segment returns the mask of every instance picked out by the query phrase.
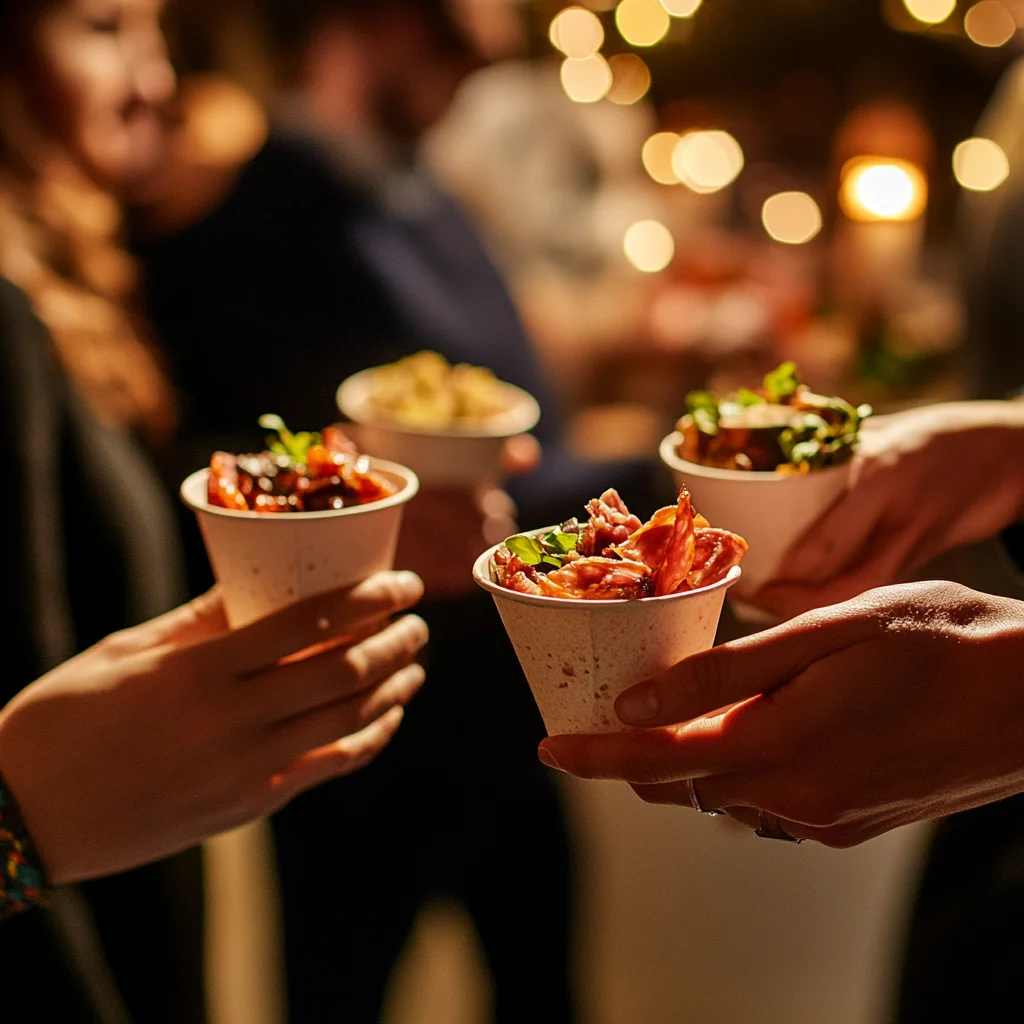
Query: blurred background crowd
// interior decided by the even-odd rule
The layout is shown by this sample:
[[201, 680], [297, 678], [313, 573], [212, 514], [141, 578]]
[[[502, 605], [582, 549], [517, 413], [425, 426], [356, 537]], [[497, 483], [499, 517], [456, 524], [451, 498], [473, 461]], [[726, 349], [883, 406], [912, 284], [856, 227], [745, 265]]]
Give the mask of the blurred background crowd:
[[[1024, 65], [1016, 64], [1024, 7], [1017, 0], [586, 0], [172, 0], [162, 14], [179, 85], [158, 95], [168, 133], [155, 166], [121, 181], [124, 219], [107, 193], [72, 175], [47, 179], [40, 223], [66, 237], [77, 286], [145, 316], [176, 399], [164, 402], [164, 378], [125, 341], [128, 416], [87, 356], [77, 370], [111, 418], [144, 427], [169, 482], [204, 463], [212, 446], [247, 451], [258, 414], [273, 410], [301, 428], [330, 421], [335, 387], [348, 374], [424, 347], [489, 367], [542, 399], [546, 480], [510, 485], [524, 526], [557, 520], [612, 481], [649, 512], [668, 491], [653, 456], [695, 387], [743, 387], [788, 358], [816, 390], [887, 411], [959, 397], [1004, 397], [1024, 383], [1024, 297], [1016, 251], [1024, 242]], [[201, 875], [197, 860], [179, 862], [162, 878], [98, 891], [94, 910], [112, 965], [103, 1020], [266, 1024], [293, 1021], [481, 1022], [878, 1024], [936, 1017], [927, 989], [981, 933], [1006, 937], [998, 916], [957, 928], [959, 909], [943, 901], [939, 922], [952, 936], [938, 951], [911, 921], [931, 833], [911, 828], [852, 852], [765, 850], [739, 832], [634, 803], [616, 787], [552, 782], [532, 760], [539, 727], [510, 652], [508, 673], [496, 665], [495, 617], [446, 573], [445, 551], [423, 566], [438, 677], [419, 718], [372, 769], [299, 800], [274, 823], [281, 902], [267, 882], [266, 847], [207, 850], [206, 994], [200, 978]], [[128, 319], [96, 324], [12, 242], [23, 222], [25, 126], [9, 101], [0, 111], [9, 164], [0, 170], [0, 273], [30, 295], [50, 332], [80, 354], [88, 330], [131, 331]], [[446, 495], [426, 496], [417, 542], [449, 530], [472, 554], [483, 548], [477, 516]], [[1024, 862], [1011, 842], [995, 890], [974, 878], [978, 906], [1021, 906]], [[112, 31], [153, 0], [74, 0], [94, 24]], [[192, 527], [184, 559], [193, 592], [209, 582], [205, 558]], [[957, 847], [944, 892], [979, 866]], [[899, 979], [910, 932], [919, 974]], [[232, 886], [251, 872], [259, 899]], [[976, 973], [960, 970], [966, 1001]], [[484, 511], [507, 523], [507, 506]]]

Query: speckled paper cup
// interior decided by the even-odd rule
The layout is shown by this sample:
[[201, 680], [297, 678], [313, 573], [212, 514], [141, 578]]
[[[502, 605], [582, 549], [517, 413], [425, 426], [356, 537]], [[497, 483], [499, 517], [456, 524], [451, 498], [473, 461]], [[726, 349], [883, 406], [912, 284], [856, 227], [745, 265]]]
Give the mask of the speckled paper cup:
[[233, 511], [209, 505], [207, 498], [208, 468], [195, 473], [182, 483], [181, 498], [196, 513], [216, 579], [222, 588], [229, 624], [236, 629], [300, 600], [341, 587], [353, 585], [378, 572], [392, 569], [405, 505], [417, 494], [419, 484], [415, 473], [400, 465], [371, 459], [371, 468], [398, 488], [396, 494], [381, 501], [335, 510], [301, 513], [267, 514]]
[[694, 508], [714, 525], [723, 525], [749, 542], [749, 551], [743, 562], [743, 582], [737, 592], [752, 593], [775, 576], [787, 551], [839, 498], [848, 486], [853, 463], [799, 475], [715, 469], [683, 460], [678, 454], [683, 435], [675, 433], [665, 438], [660, 447], [661, 460], [670, 468], [677, 486], [685, 485], [690, 492]]
[[337, 390], [337, 403], [340, 409], [354, 424], [345, 429], [362, 451], [409, 466], [415, 471], [424, 486], [466, 488], [499, 482], [503, 476], [502, 459], [505, 441], [510, 437], [529, 432], [540, 419], [540, 408], [535, 399], [525, 391], [505, 383], [499, 385], [507, 393], [509, 409], [473, 427], [454, 427], [444, 430], [417, 429], [383, 418], [373, 403], [373, 368], [348, 378]]
[[724, 580], [708, 587], [681, 594], [630, 601], [584, 601], [533, 596], [507, 590], [496, 584], [493, 559], [499, 545], [482, 554], [474, 566], [474, 580], [492, 595], [535, 698], [549, 735], [572, 733], [609, 733], [625, 729], [614, 711], [614, 701], [631, 686], [660, 673], [688, 657], [712, 647], [727, 589], [740, 579], [741, 569], [735, 566]]

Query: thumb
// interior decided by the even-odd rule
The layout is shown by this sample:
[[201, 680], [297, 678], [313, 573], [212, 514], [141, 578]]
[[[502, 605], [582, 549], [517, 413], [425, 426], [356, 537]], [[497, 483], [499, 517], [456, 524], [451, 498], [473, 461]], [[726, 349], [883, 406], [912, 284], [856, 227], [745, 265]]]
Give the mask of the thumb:
[[211, 640], [230, 631], [220, 589], [215, 587], [205, 594], [176, 609], [146, 623], [131, 631], [141, 648], [146, 648], [171, 644], [178, 646], [187, 646]]
[[874, 637], [883, 628], [870, 599], [860, 598], [855, 601], [816, 610], [767, 631], [737, 640], [688, 658], [658, 678], [640, 684], [623, 693], [616, 702], [616, 712], [626, 725], [652, 727], [689, 721], [785, 685], [821, 659]]

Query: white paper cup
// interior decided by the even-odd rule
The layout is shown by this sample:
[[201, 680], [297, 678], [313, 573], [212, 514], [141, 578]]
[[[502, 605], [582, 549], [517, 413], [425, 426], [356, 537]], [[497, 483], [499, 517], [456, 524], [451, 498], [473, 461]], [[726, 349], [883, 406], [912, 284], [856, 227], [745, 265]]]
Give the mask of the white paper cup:
[[209, 505], [207, 495], [209, 468], [188, 476], [181, 488], [181, 498], [196, 514], [215, 576], [223, 591], [228, 622], [235, 629], [300, 600], [341, 587], [353, 585], [378, 572], [392, 568], [405, 504], [415, 496], [420, 485], [414, 473], [401, 465], [371, 459], [371, 468], [399, 489], [395, 495], [377, 502], [328, 511], [270, 514], [233, 511]]
[[688, 593], [636, 600], [596, 601], [548, 598], [511, 591], [496, 584], [492, 562], [499, 545], [482, 554], [474, 566], [474, 581], [491, 593], [523, 669], [549, 734], [617, 732], [626, 729], [614, 711], [614, 701], [628, 688], [662, 672], [686, 658], [713, 646], [727, 589], [739, 580], [742, 570], [735, 566], [723, 581]]
[[541, 410], [535, 399], [525, 391], [505, 383], [499, 384], [508, 394], [509, 410], [473, 427], [439, 430], [417, 429], [383, 418], [372, 402], [374, 369], [370, 369], [348, 378], [337, 390], [337, 404], [342, 413], [354, 423], [346, 429], [362, 451], [409, 466], [419, 477], [424, 486], [466, 488], [498, 482], [503, 476], [502, 457], [505, 439], [531, 431], [540, 419]]
[[691, 494], [694, 508], [714, 526], [729, 530], [747, 539], [749, 550], [743, 562], [744, 580], [740, 591], [750, 594], [774, 577], [791, 545], [834, 504], [847, 488], [853, 462], [805, 474], [788, 475], [771, 472], [749, 472], [711, 468], [683, 460], [677, 453], [683, 437], [677, 432], [665, 437], [660, 448], [661, 460], [671, 469], [677, 486], [685, 485]]

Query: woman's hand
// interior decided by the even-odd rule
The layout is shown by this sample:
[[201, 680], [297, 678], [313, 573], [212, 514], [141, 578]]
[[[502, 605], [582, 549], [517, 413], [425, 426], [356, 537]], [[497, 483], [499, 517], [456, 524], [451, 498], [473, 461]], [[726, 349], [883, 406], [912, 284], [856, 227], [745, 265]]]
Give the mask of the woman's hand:
[[[406, 509], [396, 562], [403, 567], [411, 570], [423, 578], [428, 598], [450, 598], [463, 596], [476, 590], [471, 573], [474, 562], [484, 550], [517, 532], [515, 503], [509, 495], [498, 487], [484, 485], [475, 490], [423, 486], [418, 496]], [[541, 456], [540, 444], [532, 435], [524, 434], [508, 438], [503, 449], [502, 469], [506, 476], [524, 476], [538, 467]]]
[[846, 495], [790, 550], [777, 579], [747, 600], [784, 618], [849, 598], [870, 589], [900, 581], [942, 553], [962, 545], [992, 537], [1024, 515], [1024, 402], [963, 402], [931, 406], [866, 421], [863, 429], [861, 453]]
[[427, 640], [426, 625], [415, 615], [388, 622], [390, 616], [417, 603], [423, 584], [412, 573], [382, 573], [353, 588], [310, 599], [231, 633], [216, 591], [162, 618], [112, 636], [30, 685], [0, 712], [0, 769], [17, 802], [53, 885], [120, 871], [174, 853], [217, 833], [274, 812], [303, 790], [366, 765], [383, 750], [400, 725], [404, 706], [420, 688], [425, 675], [414, 659]]
[[762, 810], [777, 818], [791, 835], [838, 847], [855, 845], [895, 827], [969, 808], [1024, 791], [1024, 603], [980, 594], [954, 584], [932, 582], [879, 589], [846, 604], [821, 609], [783, 625], [688, 659], [662, 678], [626, 691], [615, 705], [624, 723], [645, 728], [606, 736], [554, 736], [540, 745], [543, 762], [582, 777], [625, 779], [648, 802], [691, 805], [686, 779], [693, 779], [701, 807], [722, 809], [754, 829]]

